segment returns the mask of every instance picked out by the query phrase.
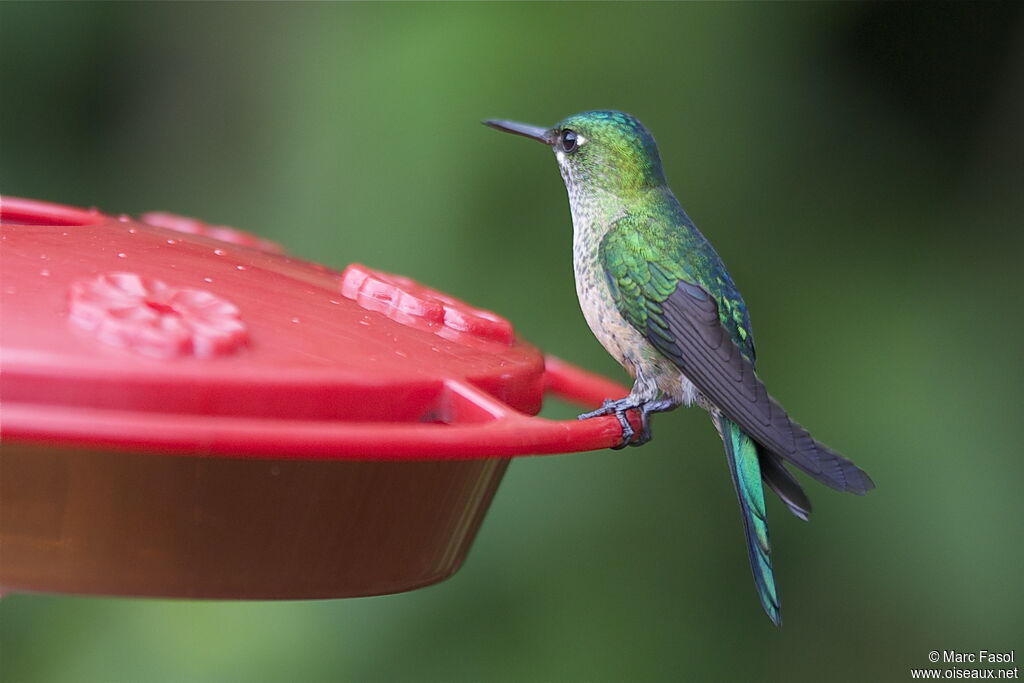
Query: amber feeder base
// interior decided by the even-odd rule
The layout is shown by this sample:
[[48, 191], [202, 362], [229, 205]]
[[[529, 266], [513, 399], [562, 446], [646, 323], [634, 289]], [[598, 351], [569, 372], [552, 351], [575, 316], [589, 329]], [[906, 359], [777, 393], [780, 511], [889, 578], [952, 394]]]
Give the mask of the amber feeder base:
[[360, 597], [406, 591], [445, 580], [459, 569], [508, 465], [508, 459], [413, 462], [306, 461], [155, 456], [6, 444], [0, 462], [0, 570], [4, 590], [211, 599], [295, 599]]

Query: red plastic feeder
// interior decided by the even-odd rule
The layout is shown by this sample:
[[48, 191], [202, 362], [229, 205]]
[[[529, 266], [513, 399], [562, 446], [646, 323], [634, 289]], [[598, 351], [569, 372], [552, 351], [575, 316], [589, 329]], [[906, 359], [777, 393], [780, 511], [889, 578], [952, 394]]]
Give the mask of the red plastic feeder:
[[622, 432], [614, 417], [562, 422], [536, 418], [546, 390], [588, 407], [625, 394], [626, 388], [549, 358], [516, 337], [508, 321], [405, 279], [353, 264], [343, 272], [287, 257], [280, 246], [237, 230], [163, 213], [135, 219], [7, 196], [0, 201], [2, 236], [0, 271], [0, 586], [1, 590], [214, 598], [316, 598], [364, 596], [408, 590], [440, 581], [460, 567], [512, 456], [592, 450], [617, 445]]

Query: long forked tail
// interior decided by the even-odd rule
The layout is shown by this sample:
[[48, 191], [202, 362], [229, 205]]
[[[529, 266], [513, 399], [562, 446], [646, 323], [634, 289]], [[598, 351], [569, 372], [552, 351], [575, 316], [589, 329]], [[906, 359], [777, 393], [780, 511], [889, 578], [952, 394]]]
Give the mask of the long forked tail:
[[760, 600], [767, 614], [776, 625], [781, 625], [781, 611], [772, 567], [761, 469], [756, 444], [733, 422], [723, 415], [716, 417], [725, 448], [727, 459], [741, 509], [750, 562]]

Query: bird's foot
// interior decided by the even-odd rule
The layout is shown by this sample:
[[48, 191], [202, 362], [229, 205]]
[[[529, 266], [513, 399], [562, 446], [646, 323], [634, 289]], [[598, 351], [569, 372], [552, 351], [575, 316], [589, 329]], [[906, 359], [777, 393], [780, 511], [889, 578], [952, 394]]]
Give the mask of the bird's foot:
[[[617, 445], [611, 448], [618, 451], [628, 445], [633, 446], [639, 446], [648, 442], [651, 438], [650, 415], [655, 412], [662, 412], [675, 408], [678, 404], [669, 399], [643, 401], [632, 396], [628, 396], [617, 400], [606, 399], [599, 409], [579, 415], [578, 419], [582, 420], [612, 414], [616, 416], [622, 428], [622, 441]], [[625, 413], [634, 409], [639, 409], [641, 422], [641, 430], [639, 436]]]
[[632, 396], [627, 396], [618, 400], [606, 399], [603, 403], [601, 408], [578, 416], [579, 420], [614, 414], [622, 426], [622, 441], [617, 445], [612, 447], [613, 450], [620, 450], [630, 443], [636, 433], [626, 415], [627, 411], [637, 408], [640, 403]]

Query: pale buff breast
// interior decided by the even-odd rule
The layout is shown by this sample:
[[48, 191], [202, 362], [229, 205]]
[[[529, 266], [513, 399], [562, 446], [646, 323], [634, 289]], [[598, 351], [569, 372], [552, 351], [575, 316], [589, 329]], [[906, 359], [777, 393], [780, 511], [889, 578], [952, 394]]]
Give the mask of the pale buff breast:
[[[595, 229], [585, 220], [578, 220], [574, 209], [574, 270], [577, 293], [582, 312], [592, 332], [605, 349], [636, 379], [639, 367], [644, 375], [653, 379], [660, 391], [685, 404], [692, 404], [698, 397], [698, 392], [689, 380], [636, 329], [618, 312], [598, 256], [600, 243], [605, 231]], [[642, 387], [634, 387], [635, 392]]]

